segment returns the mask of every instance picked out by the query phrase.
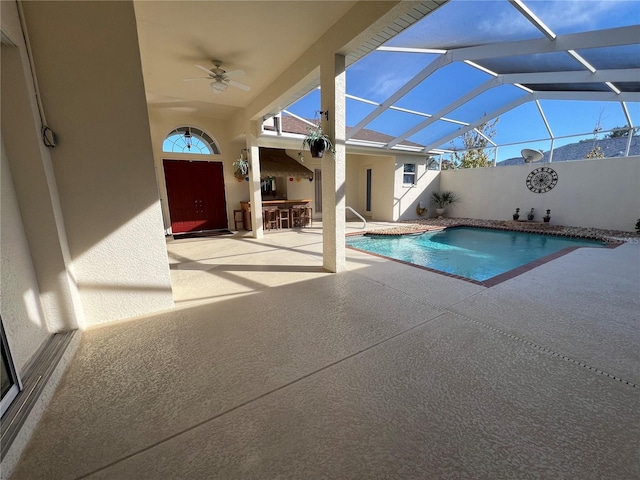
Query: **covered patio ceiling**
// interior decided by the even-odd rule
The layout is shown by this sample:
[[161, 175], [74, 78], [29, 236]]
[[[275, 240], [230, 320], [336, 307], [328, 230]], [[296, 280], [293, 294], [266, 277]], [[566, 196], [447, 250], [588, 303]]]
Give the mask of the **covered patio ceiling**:
[[[640, 2], [634, 0], [601, 2], [582, 0], [551, 1], [491, 0], [484, 1], [450, 0], [349, 67], [347, 71], [347, 106], [348, 144], [363, 145], [357, 134], [365, 129], [380, 132], [393, 138], [385, 144], [371, 143], [374, 148], [414, 151], [417, 143], [423, 153], [463, 149], [460, 135], [499, 117], [496, 136], [488, 143], [494, 146], [505, 145], [504, 154], [518, 155], [522, 145], [545, 149], [553, 139], [558, 147], [568, 136], [609, 131], [617, 127], [638, 127], [640, 123]], [[316, 89], [283, 111], [283, 115], [312, 118], [319, 105], [320, 92]]]

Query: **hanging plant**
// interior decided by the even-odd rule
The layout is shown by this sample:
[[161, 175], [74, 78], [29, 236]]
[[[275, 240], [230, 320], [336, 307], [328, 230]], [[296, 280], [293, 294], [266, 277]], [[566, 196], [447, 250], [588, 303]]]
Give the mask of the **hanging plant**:
[[322, 128], [320, 124], [313, 127], [309, 126], [307, 128], [307, 133], [302, 143], [302, 148], [309, 148], [312, 157], [317, 158], [322, 158], [326, 150], [335, 153], [331, 139], [327, 135], [323, 134]]
[[234, 170], [234, 176], [241, 182], [248, 173], [249, 169], [249, 165], [248, 160], [244, 158], [244, 154], [242, 152], [240, 156], [232, 165]]

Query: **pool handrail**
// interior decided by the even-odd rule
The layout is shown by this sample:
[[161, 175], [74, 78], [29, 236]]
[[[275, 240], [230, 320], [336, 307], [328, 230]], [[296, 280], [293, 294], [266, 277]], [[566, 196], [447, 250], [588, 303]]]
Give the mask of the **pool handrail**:
[[365, 218], [356, 211], [351, 207], [349, 206], [347, 206], [344, 208], [349, 210], [356, 215], [359, 219], [363, 221], [363, 225], [362, 228], [365, 229], [367, 224]]

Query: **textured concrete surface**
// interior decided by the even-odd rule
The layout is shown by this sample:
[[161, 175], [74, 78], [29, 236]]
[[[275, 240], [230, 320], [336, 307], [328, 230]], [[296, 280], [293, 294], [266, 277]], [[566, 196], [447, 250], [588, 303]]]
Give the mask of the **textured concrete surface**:
[[260, 241], [241, 235], [168, 242], [176, 309], [88, 331], [12, 479], [90, 479], [383, 478], [530, 478], [631, 479], [640, 477], [640, 398], [637, 312], [640, 308], [640, 246], [629, 244], [613, 250], [577, 251], [490, 289], [348, 250], [347, 272], [329, 275], [321, 269], [322, 231], [314, 225], [313, 229], [269, 233]]

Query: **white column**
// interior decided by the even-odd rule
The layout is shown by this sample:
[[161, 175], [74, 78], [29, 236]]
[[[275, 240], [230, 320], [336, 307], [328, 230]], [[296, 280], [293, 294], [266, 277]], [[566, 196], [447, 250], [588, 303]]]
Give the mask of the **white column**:
[[250, 215], [252, 228], [252, 236], [259, 239], [264, 237], [263, 226], [261, 188], [260, 181], [260, 165], [259, 150], [257, 136], [257, 122], [251, 120], [246, 127], [246, 147], [248, 151], [249, 161], [249, 181], [251, 213]]
[[322, 173], [322, 211], [323, 233], [323, 267], [331, 272], [340, 272], [346, 269], [345, 248], [345, 198], [346, 164], [345, 137], [346, 139], [345, 100], [346, 86], [345, 57], [341, 55], [331, 55], [324, 59], [320, 67], [321, 93], [321, 110], [328, 112], [328, 120], [323, 114], [322, 119], [323, 130], [334, 142], [335, 154], [326, 151], [321, 163]]

